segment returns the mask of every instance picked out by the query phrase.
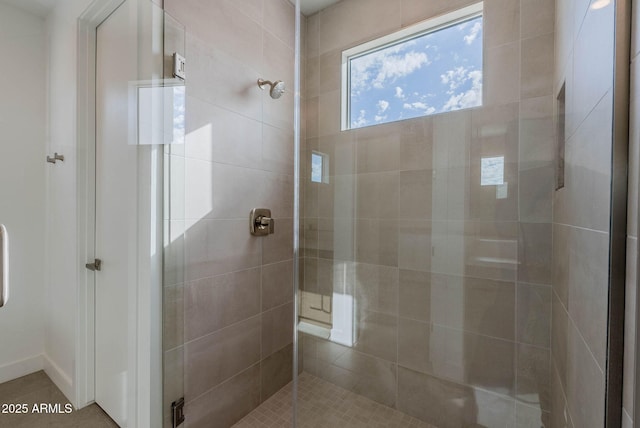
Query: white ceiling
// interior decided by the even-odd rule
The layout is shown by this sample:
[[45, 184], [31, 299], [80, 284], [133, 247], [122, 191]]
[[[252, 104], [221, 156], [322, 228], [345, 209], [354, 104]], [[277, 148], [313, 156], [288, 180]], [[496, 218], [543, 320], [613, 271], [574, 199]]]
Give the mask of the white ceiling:
[[46, 17], [48, 13], [52, 10], [55, 5], [59, 0], [0, 0], [0, 3], [4, 3], [37, 15], [42, 17]]
[[[56, 3], [63, 0], [0, 0], [0, 3], [4, 3], [44, 17], [52, 10]], [[301, 10], [304, 15], [309, 16], [341, 0], [301, 0]], [[295, 4], [295, 0], [289, 0], [294, 4]]]
[[[301, 11], [305, 16], [309, 16], [341, 0], [300, 0], [300, 5]], [[294, 4], [295, 4], [295, 0], [289, 0]]]

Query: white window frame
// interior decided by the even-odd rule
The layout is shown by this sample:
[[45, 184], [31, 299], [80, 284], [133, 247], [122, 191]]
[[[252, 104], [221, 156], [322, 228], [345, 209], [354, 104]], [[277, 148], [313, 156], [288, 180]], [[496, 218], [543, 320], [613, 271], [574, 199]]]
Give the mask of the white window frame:
[[350, 122], [351, 110], [350, 94], [351, 82], [351, 73], [350, 64], [351, 60], [409, 40], [453, 26], [461, 22], [482, 16], [484, 11], [484, 2], [479, 2], [472, 5], [428, 19], [395, 32], [348, 49], [342, 52], [342, 63], [341, 72], [342, 76], [341, 99], [341, 131], [353, 129]]

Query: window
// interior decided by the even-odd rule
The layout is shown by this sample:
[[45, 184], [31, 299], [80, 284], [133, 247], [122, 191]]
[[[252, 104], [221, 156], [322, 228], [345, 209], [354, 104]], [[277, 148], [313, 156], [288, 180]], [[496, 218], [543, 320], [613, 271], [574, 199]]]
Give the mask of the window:
[[474, 107], [482, 105], [482, 70], [483, 2], [420, 23], [395, 33], [344, 51], [342, 57], [342, 130], [352, 129], [427, 115]]

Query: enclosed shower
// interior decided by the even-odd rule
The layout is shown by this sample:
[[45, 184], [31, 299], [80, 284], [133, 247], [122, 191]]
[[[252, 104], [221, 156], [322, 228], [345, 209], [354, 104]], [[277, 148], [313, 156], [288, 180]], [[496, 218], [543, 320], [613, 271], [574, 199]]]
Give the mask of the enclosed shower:
[[[296, 8], [287, 1], [262, 2], [262, 14], [223, 2], [209, 7], [206, 13], [221, 26], [212, 36], [202, 19], [183, 5], [164, 4], [187, 28], [187, 51], [201, 55], [191, 72], [230, 83], [225, 97], [206, 80], [187, 82], [189, 128], [185, 150], [213, 164], [205, 176], [186, 154], [185, 176], [213, 178], [212, 199], [197, 204], [213, 218], [185, 228], [186, 281], [171, 291], [171, 311], [185, 326], [183, 340], [165, 354], [175, 392], [164, 400], [166, 405], [184, 392], [187, 426], [266, 426], [603, 427], [622, 419], [622, 328], [625, 247], [613, 237], [626, 234], [626, 141], [617, 130], [624, 126], [624, 75], [614, 75], [615, 51], [626, 41], [622, 27], [625, 5], [621, 2], [570, 2], [501, 0], [440, 2], [351, 0], [316, 2], [301, 0]], [[276, 233], [251, 240], [246, 234], [246, 215], [254, 207], [272, 208]], [[294, 89], [273, 100], [277, 83], [258, 81], [265, 94], [242, 89], [260, 75], [276, 76]], [[262, 128], [262, 157], [244, 150], [248, 134], [258, 137]], [[226, 34], [222, 16], [233, 16], [244, 36]], [[197, 184], [186, 178], [185, 194]], [[241, 136], [226, 126], [232, 118]], [[207, 45], [206, 40], [233, 43]], [[242, 191], [242, 201], [229, 199]]]

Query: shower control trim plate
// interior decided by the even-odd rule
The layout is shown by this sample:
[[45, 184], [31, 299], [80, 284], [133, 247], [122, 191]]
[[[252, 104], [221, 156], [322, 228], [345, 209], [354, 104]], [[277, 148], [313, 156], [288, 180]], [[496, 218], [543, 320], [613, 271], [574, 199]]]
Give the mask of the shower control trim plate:
[[265, 236], [274, 233], [275, 229], [275, 220], [271, 216], [271, 212], [269, 209], [259, 208], [255, 208], [251, 210], [250, 217], [250, 233], [255, 236]]

